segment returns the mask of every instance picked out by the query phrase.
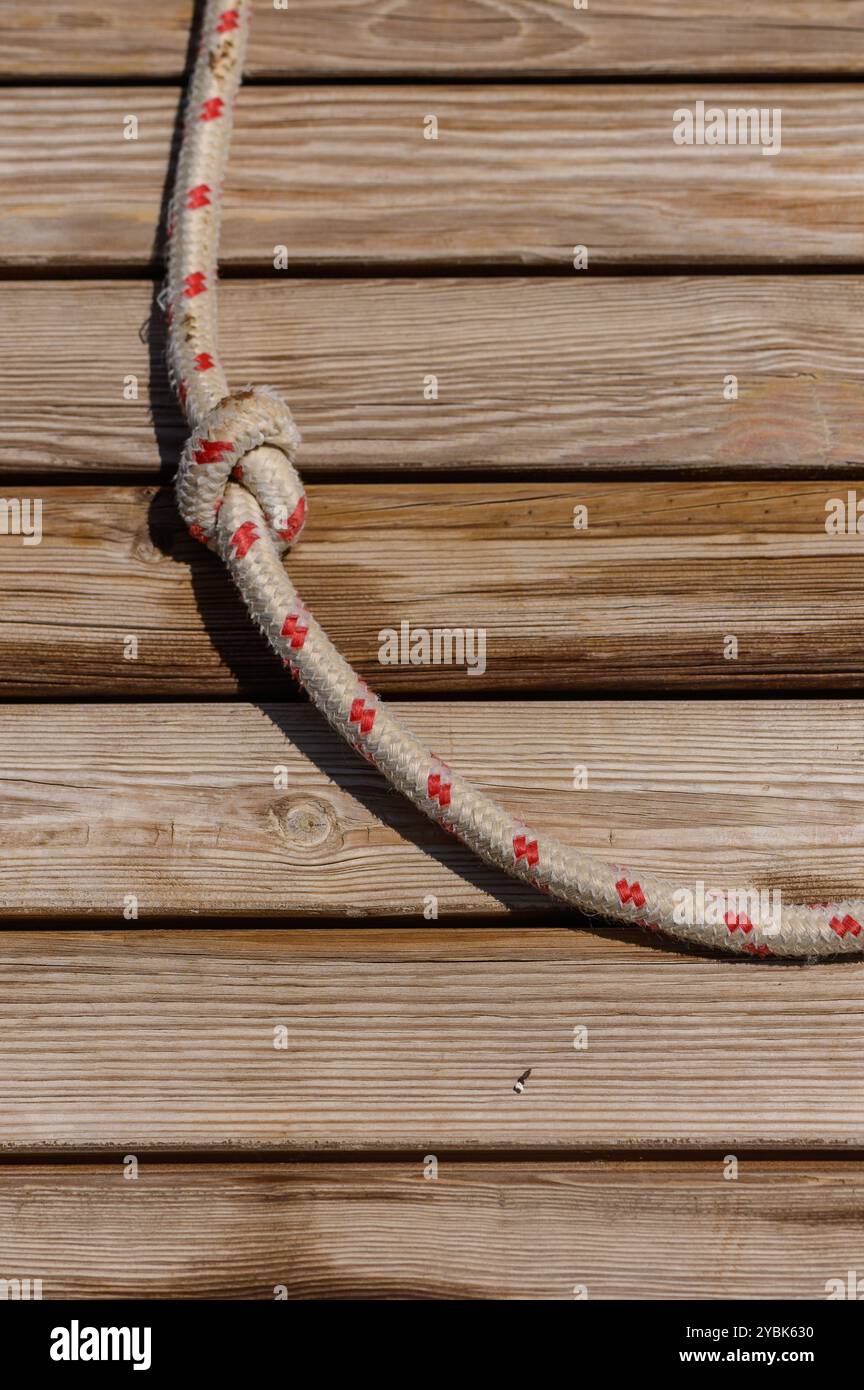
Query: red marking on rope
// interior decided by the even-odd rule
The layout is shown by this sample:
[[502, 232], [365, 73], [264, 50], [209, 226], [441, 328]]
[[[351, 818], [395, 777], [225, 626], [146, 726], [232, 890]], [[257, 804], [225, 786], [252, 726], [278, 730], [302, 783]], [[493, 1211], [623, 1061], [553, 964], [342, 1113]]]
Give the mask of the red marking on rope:
[[299, 669], [291, 660], [287, 658], [283, 660], [283, 664], [289, 671], [292, 677], [304, 692], [307, 688]]
[[238, 463], [232, 470], [231, 476], [239, 481], [243, 480], [244, 472], [242, 465]]
[[855, 919], [847, 914], [842, 920], [836, 916], [832, 918], [829, 924], [832, 929], [842, 940], [847, 933], [856, 937], [862, 932], [862, 925]]
[[207, 536], [203, 528], [198, 523], [194, 523], [189, 526], [188, 530], [191, 537], [203, 543], [207, 543]]
[[296, 649], [302, 648], [308, 633], [308, 626], [299, 626], [301, 614], [294, 613], [289, 615], [285, 618], [280, 635], [284, 638], [291, 637], [291, 648]]
[[234, 445], [229, 441], [221, 441], [201, 440], [193, 455], [196, 464], [203, 465], [222, 461], [222, 456], [227, 452], [233, 451]]
[[230, 9], [222, 14], [216, 27], [216, 32], [221, 34], [235, 30], [239, 27], [239, 11], [236, 9]]
[[744, 934], [749, 934], [753, 929], [753, 925], [748, 916], [745, 914], [734, 915], [730, 912], [725, 915], [724, 920], [730, 932], [733, 933], [739, 928]]
[[306, 503], [305, 495], [300, 499], [291, 515], [287, 520], [285, 526], [277, 532], [279, 538], [288, 543], [294, 540], [302, 527], [305, 519]]
[[254, 521], [248, 521], [241, 524], [231, 537], [230, 542], [236, 558], [244, 558], [253, 544], [261, 538]]
[[187, 209], [194, 210], [211, 205], [209, 195], [212, 191], [209, 185], [203, 183], [193, 187], [188, 190], [187, 199]]
[[184, 280], [184, 297], [194, 297], [207, 290], [206, 275], [204, 272], [193, 272], [186, 276]]
[[760, 957], [770, 956], [771, 952], [768, 946], [763, 944], [759, 946], [752, 942], [749, 942], [744, 945], [743, 950], [752, 955]]
[[358, 723], [362, 734], [368, 734], [373, 726], [376, 714], [376, 709], [367, 707], [362, 697], [353, 699], [349, 715], [349, 722]]
[[646, 899], [639, 883], [635, 881], [631, 886], [624, 877], [614, 884], [622, 904], [632, 903], [635, 908], [640, 909], [644, 906]]
[[213, 97], [203, 102], [199, 119], [202, 121], [207, 121], [218, 118], [222, 115], [224, 103], [220, 97]]
[[430, 773], [428, 777], [427, 788], [428, 795], [431, 800], [436, 801], [442, 808], [451, 804], [451, 783], [442, 780], [440, 773]]
[[535, 867], [539, 860], [539, 852], [536, 840], [528, 841], [526, 835], [518, 835], [513, 838], [513, 846], [516, 862], [525, 859], [529, 867]]
[[212, 369], [215, 364], [211, 355], [205, 351], [196, 355], [195, 360], [195, 370], [200, 372]]
[[658, 923], [650, 923], [644, 918], [634, 918], [633, 920], [634, 924], [649, 931], [656, 932], [662, 931]]

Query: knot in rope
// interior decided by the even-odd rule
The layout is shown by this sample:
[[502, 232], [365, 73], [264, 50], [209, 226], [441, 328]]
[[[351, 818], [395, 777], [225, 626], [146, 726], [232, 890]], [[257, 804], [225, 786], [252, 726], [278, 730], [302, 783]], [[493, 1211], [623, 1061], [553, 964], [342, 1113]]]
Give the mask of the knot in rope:
[[293, 462], [301, 437], [289, 409], [275, 391], [267, 387], [250, 387], [225, 396], [205, 414], [188, 440], [180, 461], [176, 481], [177, 505], [192, 535], [214, 549], [217, 519], [229, 481], [233, 479], [244, 486], [258, 502], [276, 549], [280, 554], [297, 539], [306, 519], [306, 498], [303, 484]]

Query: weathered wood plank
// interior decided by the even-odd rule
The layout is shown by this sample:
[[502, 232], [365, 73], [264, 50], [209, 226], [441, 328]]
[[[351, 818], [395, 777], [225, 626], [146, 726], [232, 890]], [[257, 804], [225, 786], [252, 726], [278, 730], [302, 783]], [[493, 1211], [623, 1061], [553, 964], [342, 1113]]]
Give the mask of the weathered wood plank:
[[[268, 381], [284, 391], [304, 432], [302, 467], [306, 476], [341, 471], [435, 467], [501, 469], [737, 471], [864, 470], [860, 404], [864, 381], [864, 278], [850, 276], [597, 279], [477, 278], [371, 281], [226, 281], [220, 291], [223, 356], [231, 381]], [[160, 461], [172, 468], [186, 431], [164, 378], [161, 315], [148, 347], [146, 330], [153, 289], [148, 284], [72, 282], [0, 285], [0, 465], [8, 472], [127, 472], [153, 475]], [[728, 375], [738, 377], [738, 400], [723, 398]], [[430, 374], [437, 379], [437, 400], [427, 400]]]
[[[128, 894], [137, 897], [141, 918], [208, 913], [232, 916], [309, 914], [414, 916], [419, 921], [431, 893], [443, 914], [559, 913], [547, 899], [481, 865], [448, 835], [388, 790], [380, 774], [344, 746], [309, 706], [216, 705], [7, 706], [0, 711], [0, 747], [4, 748], [0, 792], [0, 911], [7, 916], [77, 914], [120, 920]], [[539, 834], [552, 833], [621, 864], [678, 874], [685, 884], [723, 871], [725, 881], [781, 886], [789, 900], [827, 901], [859, 893], [864, 827], [864, 737], [861, 702], [435, 703], [396, 707], [438, 755], [497, 795]], [[573, 790], [576, 766], [587, 769], [587, 787]]]
[[124, 1181], [118, 1164], [0, 1167], [0, 1241], [9, 1270], [40, 1271], [44, 1298], [272, 1299], [277, 1288], [291, 1298], [443, 1298], [570, 1299], [581, 1284], [590, 1299], [824, 1299], [828, 1282], [862, 1266], [861, 1167], [848, 1161], [741, 1159], [737, 1181], [725, 1181], [720, 1160], [598, 1162], [537, 1159], [528, 1164], [440, 1159], [437, 1178], [426, 1180], [420, 1157], [413, 1161], [338, 1163], [141, 1164], [136, 1181]]
[[[864, 1044], [863, 961], [814, 968], [681, 956], [611, 931], [606, 938], [567, 929], [498, 931], [499, 943], [489, 951], [488, 932], [436, 924], [406, 930], [250, 931], [5, 932], [0, 939], [0, 1036], [5, 1066], [0, 1108], [0, 1151], [22, 1155], [111, 1152], [118, 1164], [129, 1153], [403, 1149], [420, 1156], [457, 1149], [630, 1149], [641, 1146], [712, 1148], [723, 1154], [754, 1148], [860, 1148], [864, 1139], [864, 1079], [854, 1060]], [[586, 1028], [587, 1048], [574, 1048], [575, 1028]], [[523, 1095], [513, 1094], [514, 1082], [530, 1066]], [[718, 1190], [724, 1187], [719, 1161], [714, 1175]]]
[[[864, 536], [826, 535], [826, 502], [836, 498], [857, 523], [845, 483], [698, 483], [337, 485], [310, 489], [310, 527], [288, 563], [293, 577], [328, 632], [369, 684], [383, 692], [440, 693], [689, 689], [851, 688], [864, 686], [864, 607], [861, 578]], [[255, 628], [221, 564], [186, 535], [169, 489], [77, 486], [41, 489], [43, 539], [37, 547], [14, 535], [0, 536], [0, 583], [5, 605], [0, 631], [0, 697], [250, 695], [293, 700], [294, 686]], [[414, 629], [474, 629], [484, 642], [461, 665], [383, 665], [379, 657], [386, 632], [400, 634], [402, 622]], [[586, 507], [587, 530], [574, 530], [574, 507]], [[33, 500], [30, 491], [4, 489], [7, 502]], [[137, 656], [129, 659], [128, 638], [137, 639]], [[730, 660], [729, 637], [737, 640], [737, 656]]]
[[[853, 84], [806, 84], [763, 87], [712, 85], [709, 100], [721, 108], [769, 105], [782, 112], [782, 153], [770, 158], [751, 145], [682, 148], [673, 142], [673, 112], [706, 96], [698, 85], [519, 85], [247, 88], [241, 92], [224, 205], [222, 256], [227, 263], [272, 270], [275, 248], [285, 246], [291, 267], [334, 264], [572, 264], [574, 246], [587, 246], [590, 266], [787, 263], [840, 265], [864, 261], [864, 93]], [[0, 99], [0, 264], [20, 267], [149, 265], [180, 91], [146, 88], [6, 89]], [[138, 140], [123, 139], [125, 116], [138, 117]], [[438, 139], [423, 138], [429, 114], [438, 120]]]
[[[379, 0], [310, 0], [277, 8], [271, 0], [256, 0], [247, 72], [288, 77], [345, 74], [537, 75], [592, 73], [665, 73], [854, 72], [864, 70], [864, 7], [856, 0], [793, 0], [778, 7], [775, 0], [716, 0], [696, 4], [673, 0], [645, 0], [635, 9], [596, 7], [578, 11], [555, 0], [536, 0], [529, 6], [509, 0], [439, 0], [419, 5], [410, 0], [382, 5]], [[135, 13], [134, 24], [114, 0], [79, 0], [72, 13], [68, 0], [40, 0], [39, 5], [16, 4], [4, 17], [1, 75], [15, 79], [88, 75], [178, 77], [182, 71], [193, 7], [190, 0], [153, 0]]]

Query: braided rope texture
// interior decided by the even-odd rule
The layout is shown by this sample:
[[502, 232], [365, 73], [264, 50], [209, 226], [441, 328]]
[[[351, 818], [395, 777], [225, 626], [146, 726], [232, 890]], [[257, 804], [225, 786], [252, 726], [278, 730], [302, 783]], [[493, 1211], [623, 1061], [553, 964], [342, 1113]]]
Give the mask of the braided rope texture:
[[193, 431], [181, 458], [176, 483], [178, 505], [192, 535], [216, 551], [227, 565], [253, 617], [291, 673], [335, 730], [418, 808], [495, 867], [569, 905], [616, 922], [639, 925], [706, 948], [751, 955], [813, 959], [864, 951], [864, 899], [826, 904], [783, 904], [780, 917], [740, 911], [741, 902], [765, 900], [755, 886], [707, 890], [721, 910], [690, 921], [681, 909], [681, 883], [612, 866], [525, 826], [427, 749], [369, 689], [337, 651], [297, 593], [283, 565], [283, 552], [298, 538], [306, 517], [306, 496], [294, 463], [301, 437], [286, 405], [271, 388], [254, 386], [230, 392], [217, 350], [217, 268], [221, 197], [250, 16], [250, 0], [209, 0], [189, 95], [168, 233], [167, 315], [169, 327], [169, 372]]

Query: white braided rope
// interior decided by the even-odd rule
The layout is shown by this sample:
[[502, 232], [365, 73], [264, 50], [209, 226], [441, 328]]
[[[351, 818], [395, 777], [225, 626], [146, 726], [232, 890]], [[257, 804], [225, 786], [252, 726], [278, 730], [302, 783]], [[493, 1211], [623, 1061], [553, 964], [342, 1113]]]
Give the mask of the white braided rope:
[[702, 946], [761, 956], [816, 957], [864, 951], [864, 899], [812, 905], [783, 904], [781, 922], [738, 912], [742, 900], [758, 900], [759, 888], [715, 888], [710, 892], [733, 909], [711, 920], [681, 921], [680, 884], [659, 876], [624, 871], [524, 826], [428, 750], [357, 677], [299, 598], [283, 565], [282, 553], [298, 536], [305, 520], [305, 493], [293, 462], [301, 439], [287, 407], [270, 388], [248, 388], [231, 394], [217, 354], [217, 266], [221, 192], [229, 148], [233, 105], [240, 84], [249, 16], [249, 0], [209, 0], [189, 97], [170, 222], [167, 292], [171, 375], [193, 429], [179, 467], [176, 486], [179, 508], [193, 535], [208, 544], [226, 562], [254, 620], [329, 723], [419, 809], [454, 834], [486, 862], [576, 908], [626, 924], [637, 923]]

